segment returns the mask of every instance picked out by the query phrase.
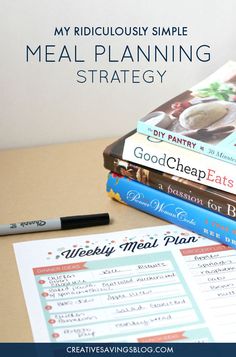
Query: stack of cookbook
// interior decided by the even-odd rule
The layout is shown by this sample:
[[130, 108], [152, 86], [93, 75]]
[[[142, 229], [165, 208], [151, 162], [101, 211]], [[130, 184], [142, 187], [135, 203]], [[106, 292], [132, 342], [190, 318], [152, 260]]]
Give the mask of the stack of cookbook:
[[108, 176], [107, 187], [108, 195], [116, 200], [197, 233], [230, 246], [236, 248], [236, 79], [236, 62], [231, 61], [205, 80], [159, 107], [138, 121], [137, 129], [129, 133], [108, 146], [104, 152], [104, 167], [111, 171]]

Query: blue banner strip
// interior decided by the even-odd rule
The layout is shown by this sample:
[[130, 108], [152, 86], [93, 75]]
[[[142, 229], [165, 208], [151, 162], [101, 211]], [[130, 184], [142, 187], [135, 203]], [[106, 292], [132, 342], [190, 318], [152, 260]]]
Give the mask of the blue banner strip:
[[193, 357], [215, 357], [236, 356], [236, 343], [170, 343], [166, 344], [140, 343], [89, 343], [74, 343], [70, 344], [58, 343], [0, 343], [0, 356], [7, 357], [13, 357], [17, 356], [28, 357], [59, 357], [82, 356], [89, 355], [89, 356], [101, 354], [103, 356], [118, 356], [116, 357], [125, 356], [158, 356]]

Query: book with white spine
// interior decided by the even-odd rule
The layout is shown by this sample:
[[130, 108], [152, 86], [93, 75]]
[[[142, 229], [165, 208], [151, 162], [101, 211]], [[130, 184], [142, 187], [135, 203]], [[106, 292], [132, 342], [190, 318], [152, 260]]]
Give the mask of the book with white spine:
[[236, 166], [232, 164], [212, 158], [196, 152], [191, 151], [145, 135], [137, 133], [132, 134], [126, 137], [122, 157], [125, 160], [181, 177], [221, 190], [236, 194]]

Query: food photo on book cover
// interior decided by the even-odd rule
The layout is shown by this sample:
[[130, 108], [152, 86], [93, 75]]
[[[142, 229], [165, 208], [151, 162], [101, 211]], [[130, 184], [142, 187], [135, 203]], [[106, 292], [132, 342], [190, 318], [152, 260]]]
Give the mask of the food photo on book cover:
[[148, 134], [159, 139], [219, 158], [226, 161], [235, 162], [235, 151], [236, 97], [236, 62], [231, 61], [226, 64], [207, 79], [170, 101], [148, 114], [138, 122], [138, 132]]

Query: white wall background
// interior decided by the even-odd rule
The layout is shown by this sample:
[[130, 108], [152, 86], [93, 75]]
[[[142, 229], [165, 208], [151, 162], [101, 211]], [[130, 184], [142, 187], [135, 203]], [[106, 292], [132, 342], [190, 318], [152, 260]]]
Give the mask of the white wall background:
[[[121, 135], [134, 128], [137, 119], [166, 100], [191, 86], [202, 79], [230, 59], [236, 59], [236, 48], [235, 44], [236, 26], [236, 0], [200, 0], [196, 1], [182, 0], [145, 0], [141, 1], [133, 0], [52, 0], [48, 1], [18, 0], [1, 0], [1, 59], [0, 73], [1, 77], [0, 134], [0, 148], [24, 147]], [[25, 59], [25, 45], [66, 43], [70, 45], [78, 44], [85, 55], [95, 43], [110, 43], [117, 52], [125, 45], [153, 43], [159, 44], [170, 43], [181, 43], [179, 38], [168, 39], [155, 37], [102, 39], [89, 37], [85, 39], [72, 37], [55, 40], [53, 33], [55, 26], [189, 26], [189, 35], [187, 39], [183, 39], [183, 43], [191, 43], [196, 46], [206, 42], [211, 45], [212, 60], [208, 63], [201, 62], [164, 65], [168, 72], [168, 76], [162, 85], [140, 84], [120, 85], [116, 84], [104, 85], [80, 84], [76, 83], [76, 72], [78, 64], [74, 63], [44, 64], [26, 64]], [[159, 69], [160, 65], [143, 63], [137, 67], [134, 63], [133, 67]], [[99, 67], [112, 69], [105, 61]], [[86, 68], [94, 68], [93, 63], [86, 62]], [[116, 65], [118, 69], [123, 66]]]

